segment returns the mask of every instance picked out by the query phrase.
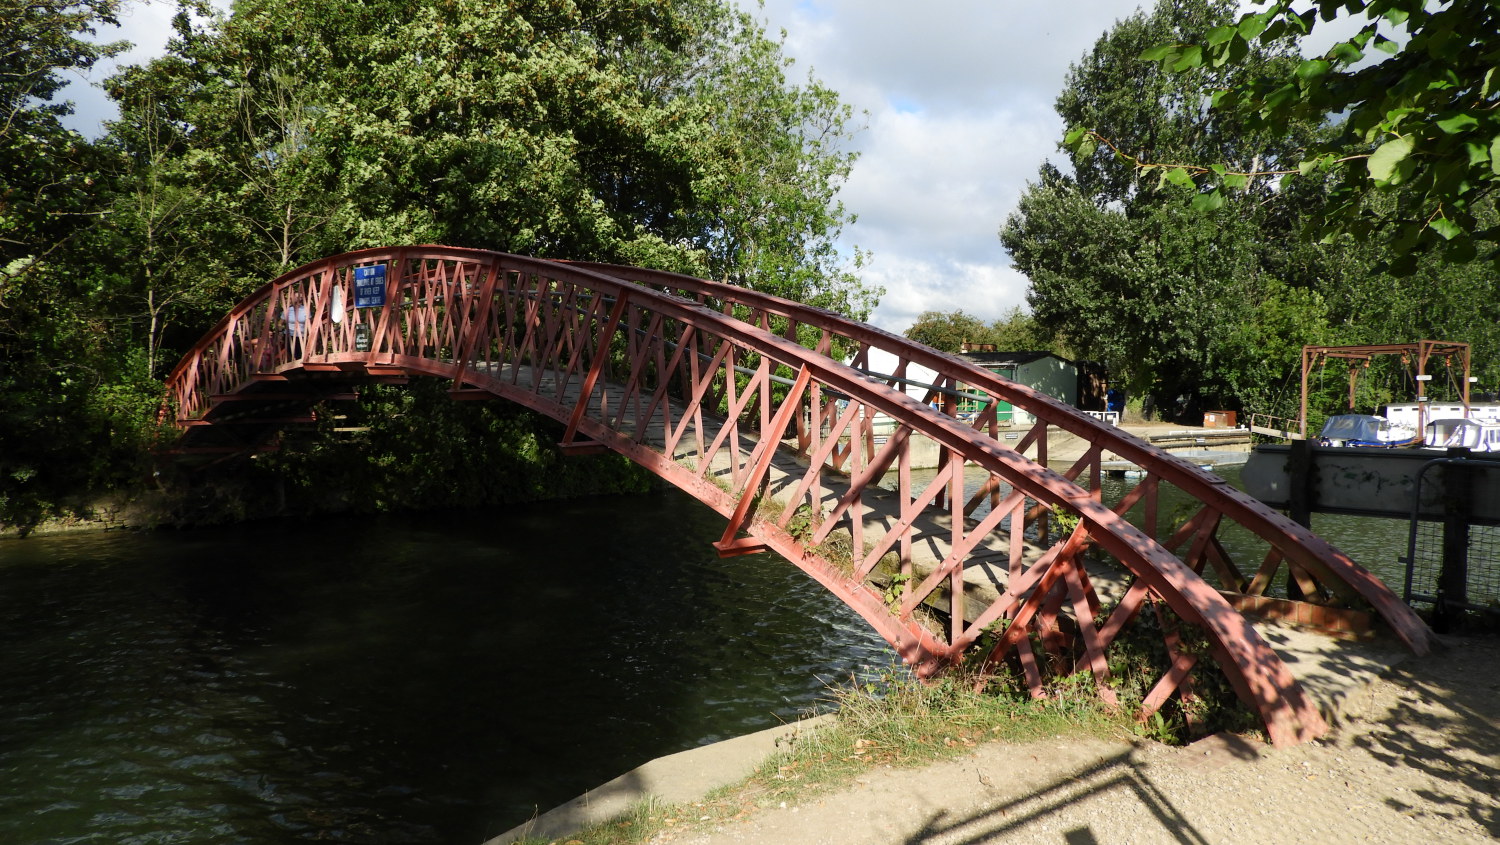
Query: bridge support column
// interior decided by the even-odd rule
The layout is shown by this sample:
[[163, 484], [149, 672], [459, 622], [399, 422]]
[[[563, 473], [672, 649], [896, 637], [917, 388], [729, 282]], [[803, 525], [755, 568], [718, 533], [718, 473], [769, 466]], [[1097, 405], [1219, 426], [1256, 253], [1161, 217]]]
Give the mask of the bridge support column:
[[750, 509], [759, 497], [759, 489], [766, 476], [780, 440], [794, 416], [799, 416], [803, 396], [811, 380], [811, 371], [804, 366], [768, 428], [761, 431], [751, 471], [747, 476], [735, 511], [730, 518], [724, 534], [714, 545], [721, 557], [726, 557], [764, 551], [769, 547], [762, 541], [737, 540], [736, 536], [748, 520]]

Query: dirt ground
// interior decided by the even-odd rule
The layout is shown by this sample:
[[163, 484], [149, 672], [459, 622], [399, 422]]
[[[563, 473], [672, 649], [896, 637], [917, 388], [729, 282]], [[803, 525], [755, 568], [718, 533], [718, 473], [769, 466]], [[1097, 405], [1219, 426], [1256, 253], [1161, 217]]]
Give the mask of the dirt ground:
[[1056, 740], [1025, 745], [989, 744], [960, 759], [915, 770], [880, 769], [870, 772], [851, 787], [798, 805], [766, 808], [711, 830], [667, 829], [651, 841], [693, 845], [760, 843], [952, 845], [997, 842], [1103, 845], [1115, 843], [1216, 843], [1367, 842], [1490, 843], [1500, 840], [1500, 633], [1443, 638], [1445, 648], [1425, 659], [1410, 659], [1353, 699], [1330, 736], [1316, 742], [1282, 750], [1222, 734], [1179, 749], [1139, 740]]

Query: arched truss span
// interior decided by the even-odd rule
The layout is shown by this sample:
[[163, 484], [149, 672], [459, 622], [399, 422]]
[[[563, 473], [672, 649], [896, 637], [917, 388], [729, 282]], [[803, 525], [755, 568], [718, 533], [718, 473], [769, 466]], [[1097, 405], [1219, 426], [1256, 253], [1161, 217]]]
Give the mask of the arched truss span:
[[[1202, 653], [1211, 656], [1278, 745], [1323, 734], [1327, 723], [1281, 660], [1236, 607], [1271, 602], [1335, 614], [1373, 611], [1418, 654], [1428, 650], [1427, 628], [1383, 584], [1321, 539], [1202, 471], [1050, 398], [956, 358], [835, 314], [729, 285], [636, 268], [550, 261], [477, 250], [424, 246], [359, 251], [314, 262], [270, 282], [237, 306], [184, 357], [170, 377], [166, 416], [184, 430], [180, 451], [252, 449], [323, 400], [348, 397], [359, 383], [427, 375], [452, 379], [454, 398], [498, 397], [521, 403], [562, 423], [564, 451], [615, 450], [726, 516], [721, 555], [773, 550], [804, 570], [866, 619], [922, 677], [941, 671], [984, 642], [987, 665], [1011, 664], [1039, 694], [1043, 667], [1092, 673], [1103, 696], [1112, 698], [1108, 657], [1123, 633], [1148, 618], [1165, 642], [1168, 662], [1140, 707], [1144, 718], [1175, 696], [1191, 697], [1193, 668]], [[1101, 474], [1106, 452], [1142, 467], [1146, 475], [1131, 494], [1111, 508], [1101, 500]], [[1267, 548], [1253, 575], [1245, 577], [1219, 538], [1231, 524], [1247, 530]], [[1048, 436], [1061, 430], [1089, 442], [1085, 456], [1060, 472], [1047, 467]], [[1172, 525], [1157, 504], [1168, 486], [1187, 492], [1198, 504], [1195, 514]], [[1025, 410], [1038, 422], [1006, 440], [995, 412], [1001, 401]], [[296, 293], [309, 304], [306, 336], [291, 341], [281, 318]], [[916, 364], [936, 373], [921, 402], [907, 394]], [[1283, 567], [1297, 603], [1265, 596]], [[914, 449], [936, 449], [937, 471], [913, 471]], [[897, 360], [892, 372], [872, 375], [867, 364], [876, 349]], [[986, 408], [968, 421], [952, 413], [959, 396]]]

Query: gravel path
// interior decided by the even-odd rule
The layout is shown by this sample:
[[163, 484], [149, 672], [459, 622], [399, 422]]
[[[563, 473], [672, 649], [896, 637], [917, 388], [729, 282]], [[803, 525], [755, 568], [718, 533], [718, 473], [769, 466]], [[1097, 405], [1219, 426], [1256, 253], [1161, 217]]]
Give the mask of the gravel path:
[[764, 808], [711, 830], [668, 829], [651, 841], [691, 845], [725, 845], [729, 843], [926, 844], [1009, 842], [1103, 845], [1110, 843], [1211, 843], [1354, 842], [1491, 843], [1500, 840], [1500, 634], [1445, 639], [1447, 647], [1426, 660], [1411, 660], [1350, 700], [1334, 733], [1318, 742], [1281, 750], [1220, 734], [1181, 749], [1144, 742], [1064, 739], [1023, 745], [990, 744], [961, 759], [914, 770], [881, 769], [870, 772], [849, 789], [811, 799], [802, 806]]

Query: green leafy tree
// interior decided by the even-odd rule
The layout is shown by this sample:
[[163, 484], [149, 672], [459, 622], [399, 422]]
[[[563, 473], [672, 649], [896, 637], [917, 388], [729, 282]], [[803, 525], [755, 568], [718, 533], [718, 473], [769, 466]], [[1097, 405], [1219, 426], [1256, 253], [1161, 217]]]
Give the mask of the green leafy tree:
[[21, 279], [102, 212], [95, 184], [102, 165], [95, 146], [60, 122], [73, 111], [72, 103], [55, 99], [67, 82], [64, 74], [88, 70], [99, 60], [119, 53], [126, 44], [99, 44], [88, 39], [101, 24], [114, 24], [121, 3], [117, 0], [0, 0], [0, 302], [5, 302]]
[[1013, 307], [989, 325], [989, 342], [994, 344], [999, 351], [1050, 351], [1065, 357], [1071, 357], [1071, 350], [1056, 338], [1051, 336], [1040, 327], [1034, 317], [1017, 306]]
[[855, 314], [867, 313], [875, 299], [849, 272], [833, 244], [847, 216], [834, 198], [853, 158], [841, 149], [849, 112], [826, 87], [787, 85], [779, 49], [750, 18], [718, 2], [575, 2], [501, 7], [472, 0], [372, 0], [354, 7], [335, 1], [245, 0], [227, 21], [195, 31], [184, 27], [167, 57], [118, 81], [124, 100], [154, 91], [171, 106], [154, 118], [188, 129], [190, 166], [227, 225], [246, 231], [261, 252], [252, 265], [272, 270], [347, 248], [395, 243], [438, 242], [531, 254], [642, 263], [723, 278]]
[[[1226, 193], [1266, 178], [1313, 179], [1328, 185], [1330, 200], [1324, 213], [1309, 223], [1308, 231], [1327, 240], [1342, 233], [1361, 239], [1377, 236], [1393, 248], [1392, 266], [1402, 274], [1415, 270], [1417, 252], [1439, 248], [1448, 259], [1466, 263], [1482, 253], [1494, 260], [1500, 232], [1478, 213], [1500, 186], [1500, 72], [1500, 7], [1489, 0], [1374, 0], [1316, 0], [1304, 5], [1278, 0], [1263, 10], [1248, 12], [1194, 37], [1169, 40], [1142, 51], [1141, 57], [1199, 80], [1211, 93], [1212, 115], [1240, 120], [1256, 130], [1285, 138], [1306, 122], [1326, 124], [1334, 130], [1294, 151], [1250, 163], [1226, 157], [1160, 155], [1142, 138], [1075, 122], [1067, 140], [1077, 150], [1105, 141], [1134, 149], [1122, 157], [1140, 169], [1155, 169], [1203, 188], [1204, 207], [1221, 202]], [[1268, 46], [1306, 37], [1321, 23], [1360, 16], [1368, 22], [1352, 37], [1336, 42], [1323, 56], [1256, 70], [1223, 86], [1211, 81]]]
[[847, 259], [834, 245], [844, 223], [853, 221], [835, 197], [857, 156], [846, 151], [852, 110], [831, 90], [811, 78], [802, 87], [787, 84], [784, 69], [791, 64], [746, 14], [729, 19], [705, 65], [712, 72], [694, 75], [688, 95], [709, 128], [707, 156], [695, 174], [693, 190], [697, 213], [691, 217], [711, 276], [865, 319], [876, 303], [880, 292], [865, 288], [851, 270], [861, 266], [865, 257], [857, 248]]
[[68, 74], [84, 71], [126, 45], [96, 43], [90, 38], [102, 25], [115, 23], [121, 4], [112, 0], [0, 0], [0, 522], [27, 529], [47, 516], [81, 507], [79, 492], [114, 484], [133, 471], [156, 387], [138, 381], [141, 359], [128, 344], [117, 344], [103, 275], [88, 248], [109, 214], [119, 159], [115, 154], [61, 125], [73, 105], [59, 98]]
[[128, 68], [106, 83], [122, 111], [104, 142], [129, 162], [112, 203], [112, 229], [129, 259], [119, 263], [112, 286], [119, 311], [128, 315], [136, 341], [147, 346], [148, 364], [156, 373], [173, 362], [160, 351], [186, 346], [229, 305], [269, 278], [314, 256], [309, 244], [329, 215], [328, 206], [339, 194], [329, 182], [316, 180], [316, 142], [308, 127], [315, 115], [311, 85], [302, 86], [273, 69], [234, 74], [212, 59], [211, 37], [194, 29], [193, 20], [212, 20], [203, 3], [183, 2], [174, 20], [176, 35], [166, 56], [145, 67]]
[[[852, 274], [862, 254], [842, 255], [833, 245], [848, 216], [835, 198], [853, 159], [846, 149], [851, 111], [815, 80], [791, 85], [780, 49], [751, 18], [721, 0], [572, 0], [497, 4], [475, 0], [240, 0], [229, 17], [210, 17], [200, 0], [184, 0], [166, 56], [116, 75], [107, 85], [122, 109], [102, 147], [124, 164], [110, 197], [110, 222], [87, 240], [99, 262], [84, 276], [95, 291], [89, 308], [110, 314], [103, 337], [158, 374], [236, 299], [291, 266], [354, 248], [405, 243], [445, 243], [536, 255], [642, 264], [723, 279], [864, 317], [876, 296]], [[409, 490], [411, 506], [433, 501], [426, 487], [391, 479], [443, 480], [429, 471], [446, 459], [411, 449], [398, 421], [375, 415], [369, 440], [378, 455], [319, 442], [278, 472], [339, 472], [340, 460], [370, 461], [386, 482], [355, 472], [373, 489]], [[545, 427], [536, 421], [516, 428], [480, 408], [444, 432], [443, 454], [498, 455], [479, 439]], [[430, 390], [412, 394], [404, 415], [446, 419], [446, 396]], [[521, 479], [523, 475], [498, 466], [479, 471], [487, 479]], [[537, 452], [538, 468], [557, 457]]]
[[1031, 315], [1021, 310], [1020, 306], [1014, 306], [1001, 317], [988, 324], [961, 309], [951, 312], [926, 311], [903, 333], [906, 337], [945, 352], [960, 352], [964, 343], [992, 345], [999, 351], [1050, 351], [1064, 354], [1064, 347], [1047, 336]]
[[988, 343], [990, 332], [982, 320], [961, 310], [950, 312], [926, 311], [921, 313], [911, 327], [904, 332], [905, 337], [944, 352], [958, 353], [965, 342], [978, 343]]
[[[1038, 326], [1079, 357], [1105, 362], [1113, 380], [1138, 395], [1153, 393], [1164, 408], [1181, 395], [1220, 407], [1233, 406], [1239, 354], [1228, 343], [1230, 328], [1250, 319], [1267, 283], [1266, 268], [1275, 262], [1288, 263], [1272, 245], [1291, 222], [1266, 212], [1262, 204], [1276, 189], [1270, 182], [1246, 183], [1217, 218], [1209, 219], [1188, 207], [1196, 188], [1169, 170], [1146, 171], [1097, 141], [1070, 147], [1071, 174], [1046, 164], [999, 233], [1016, 266], [1031, 280], [1028, 302]], [[1189, 40], [1232, 18], [1235, 4], [1200, 0], [1164, 1], [1152, 11], [1121, 20], [1071, 71], [1056, 107], [1067, 124], [1100, 127], [1098, 135], [1148, 138], [1152, 155], [1162, 157], [1211, 155], [1250, 162], [1281, 143], [1238, 122], [1209, 114], [1197, 83], [1136, 59], [1142, 50], [1160, 42]], [[1245, 62], [1251, 68], [1294, 62], [1283, 48], [1265, 48]], [[1222, 84], [1229, 84], [1243, 66], [1226, 69]], [[1324, 268], [1315, 260], [1306, 271], [1314, 276]]]

